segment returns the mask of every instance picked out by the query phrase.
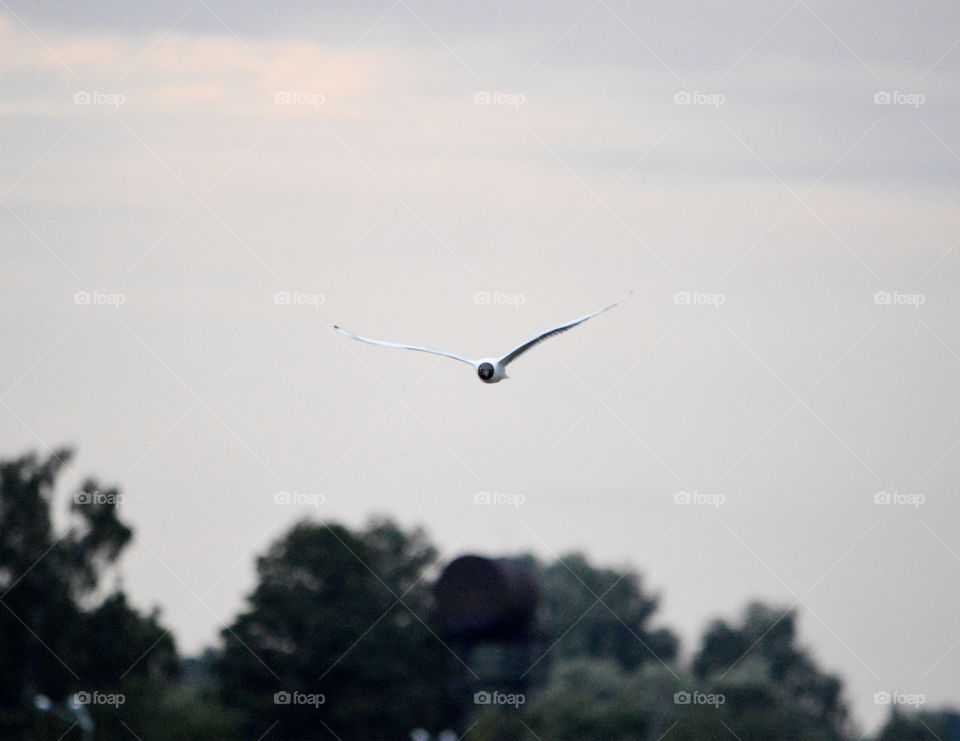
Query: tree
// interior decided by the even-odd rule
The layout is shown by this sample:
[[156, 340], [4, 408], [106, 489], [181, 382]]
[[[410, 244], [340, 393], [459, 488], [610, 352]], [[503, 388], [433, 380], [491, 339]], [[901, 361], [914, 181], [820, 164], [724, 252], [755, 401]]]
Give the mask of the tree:
[[557, 659], [587, 657], [611, 660], [630, 671], [649, 662], [670, 662], [677, 655], [678, 639], [667, 629], [651, 629], [649, 623], [658, 605], [658, 598], [644, 593], [640, 577], [635, 573], [593, 567], [582, 554], [570, 554], [559, 559], [541, 571], [544, 604], [543, 630], [550, 642], [559, 641], [551, 651], [551, 657]]
[[880, 734], [876, 737], [876, 741], [957, 741], [960, 737], [960, 713], [951, 709], [936, 710], [905, 714], [897, 710], [895, 705], [894, 709]]
[[[477, 714], [470, 736], [478, 741], [533, 741], [538, 738], [556, 741], [579, 741], [583, 739], [603, 739], [607, 741], [727, 741], [734, 737], [729, 730], [737, 721], [715, 694], [701, 692], [695, 681], [680, 667], [651, 663], [638, 669], [626, 671], [616, 662], [604, 659], [580, 658], [553, 662], [547, 682], [518, 710], [507, 708], [489, 709]], [[791, 739], [777, 728], [765, 736], [736, 734], [740, 739]], [[696, 689], [698, 701], [690, 700]]]
[[59, 536], [54, 533], [50, 510], [57, 476], [72, 455], [63, 449], [40, 461], [34, 454], [0, 463], [0, 655], [4, 669], [0, 676], [0, 738], [44, 737], [46, 727], [55, 739], [68, 729], [61, 721], [41, 720], [36, 704], [41, 695], [60, 708], [76, 693], [124, 695], [123, 704], [91, 704], [86, 708], [97, 724], [97, 738], [129, 736], [120, 723], [123, 713], [131, 711], [141, 701], [149, 701], [154, 683], [172, 679], [177, 669], [174, 641], [159, 623], [157, 613], [144, 617], [129, 605], [123, 592], [117, 589], [102, 598], [100, 587], [103, 577], [132, 539], [132, 530], [118, 518], [119, 492], [88, 479], [72, 497], [67, 524]]
[[791, 729], [789, 738], [843, 739], [848, 729], [848, 712], [841, 696], [842, 684], [839, 678], [823, 672], [805, 650], [796, 645], [795, 611], [781, 610], [754, 603], [749, 605], [740, 625], [732, 625], [717, 619], [706, 632], [693, 662], [693, 671], [699, 681], [712, 683], [729, 697], [728, 707], [757, 727], [768, 726]]
[[[674, 665], [679, 640], [669, 631], [650, 626], [659, 601], [645, 592], [637, 573], [596, 567], [580, 554], [569, 554], [543, 566], [530, 557], [525, 558], [539, 573], [543, 603], [538, 630], [545, 660], [534, 664], [536, 670], [530, 672], [529, 694], [521, 707], [481, 707], [466, 723], [478, 741], [516, 741], [540, 738], [565, 739], [601, 738], [613, 741], [643, 741], [663, 735], [681, 714], [688, 720], [703, 713], [700, 708], [678, 707], [673, 704], [674, 693], [694, 684]], [[675, 728], [669, 737], [682, 741], [697, 735], [679, 736]], [[719, 724], [716, 729], [728, 735]]]
[[374, 521], [363, 532], [352, 532], [343, 525], [301, 522], [257, 560], [258, 583], [249, 599], [250, 608], [223, 632], [224, 652], [215, 665], [224, 704], [241, 712], [245, 720], [245, 731], [254, 739], [272, 727], [271, 735], [291, 740], [323, 737], [347, 739], [403, 738], [416, 726], [439, 728], [446, 719], [445, 678], [451, 658], [430, 621], [431, 594], [422, 577], [437, 555], [421, 530], [404, 532], [388, 521]]
[[[650, 671], [625, 671], [617, 662], [607, 659], [581, 658], [556, 662], [552, 667], [549, 680], [541, 692], [531, 699], [531, 724], [538, 735], [560, 741], [588, 738], [601, 738], [613, 741], [630, 741], [648, 738], [659, 727], [659, 735], [667, 730], [666, 724], [661, 728], [663, 700], [671, 697], [675, 688], [669, 676], [664, 677], [662, 666], [651, 667]], [[659, 702], [650, 700], [665, 681], [667, 685], [660, 694]]]

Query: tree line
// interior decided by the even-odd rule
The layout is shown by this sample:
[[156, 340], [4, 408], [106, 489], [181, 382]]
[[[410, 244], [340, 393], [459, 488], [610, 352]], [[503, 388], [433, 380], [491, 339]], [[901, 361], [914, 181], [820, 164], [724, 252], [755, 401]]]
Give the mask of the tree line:
[[[69, 521], [56, 532], [52, 520], [57, 478], [73, 454], [63, 449], [44, 457], [30, 454], [0, 462], [0, 738], [13, 740], [78, 739], [273, 739], [429, 739], [448, 728], [469, 741], [597, 739], [615, 741], [769, 739], [846, 741], [855, 739], [841, 679], [823, 670], [797, 639], [797, 613], [761, 603], [749, 604], [737, 618], [712, 621], [689, 660], [681, 660], [677, 635], [656, 621], [658, 601], [635, 572], [599, 567], [577, 553], [546, 562], [522, 556], [538, 577], [542, 592], [535, 651], [521, 659], [522, 687], [495, 684], [509, 649], [493, 646], [468, 658], [445, 635], [433, 611], [433, 585], [439, 573], [438, 552], [422, 529], [405, 529], [381, 517], [356, 530], [335, 522], [303, 521], [294, 525], [256, 558], [257, 582], [242, 611], [222, 633], [220, 642], [195, 657], [182, 657], [157, 608], [146, 614], [130, 604], [117, 576], [119, 559], [134, 537], [132, 527], [121, 519], [122, 494], [90, 478], [69, 495]], [[874, 741], [960, 739], [960, 713], [947, 709], [900, 711], [896, 704]]]

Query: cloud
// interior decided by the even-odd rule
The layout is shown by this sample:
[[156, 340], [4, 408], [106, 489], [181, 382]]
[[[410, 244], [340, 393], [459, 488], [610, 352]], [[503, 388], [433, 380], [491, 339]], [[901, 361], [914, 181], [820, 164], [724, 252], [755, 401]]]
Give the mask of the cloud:
[[[112, 32], [97, 34], [61, 31], [45, 34], [42, 42], [16, 21], [0, 15], [0, 80], [17, 86], [22, 94], [6, 100], [0, 112], [4, 115], [76, 115], [72, 93], [79, 90], [122, 93], [127, 113], [197, 116], [217, 112], [225, 116], [269, 117], [311, 114], [312, 101], [322, 98], [325, 117], [332, 118], [350, 114], [360, 99], [376, 94], [411, 65], [411, 55], [383, 50], [343, 49], [323, 45], [262, 40], [247, 42], [231, 37], [201, 36], [172, 32], [153, 42]], [[284, 91], [313, 97], [303, 103], [276, 108], [275, 93]]]

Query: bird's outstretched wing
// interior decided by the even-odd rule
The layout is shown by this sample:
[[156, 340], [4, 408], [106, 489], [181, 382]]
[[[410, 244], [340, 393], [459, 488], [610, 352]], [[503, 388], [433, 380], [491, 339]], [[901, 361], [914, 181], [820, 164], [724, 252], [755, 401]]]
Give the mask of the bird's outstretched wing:
[[339, 332], [344, 335], [363, 342], [382, 346], [413, 350], [435, 354], [455, 359], [468, 364], [472, 366], [476, 365], [475, 361], [459, 355], [435, 349], [419, 346], [408, 345], [376, 340], [362, 337], [352, 333], [334, 324], [334, 328]]
[[544, 332], [532, 339], [515, 348], [501, 358], [499, 362], [504, 367], [528, 350], [546, 339], [564, 332], [591, 318], [612, 308], [618, 305], [627, 299], [634, 292], [631, 290], [618, 301], [592, 313], [568, 323], [555, 327]]

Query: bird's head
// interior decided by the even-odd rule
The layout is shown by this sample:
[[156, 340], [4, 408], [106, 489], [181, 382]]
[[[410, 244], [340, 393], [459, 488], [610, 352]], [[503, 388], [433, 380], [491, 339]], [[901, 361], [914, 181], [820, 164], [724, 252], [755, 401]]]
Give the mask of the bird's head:
[[494, 360], [486, 359], [479, 362], [477, 366], [477, 373], [480, 380], [486, 383], [496, 383], [506, 377], [503, 367], [499, 363]]

